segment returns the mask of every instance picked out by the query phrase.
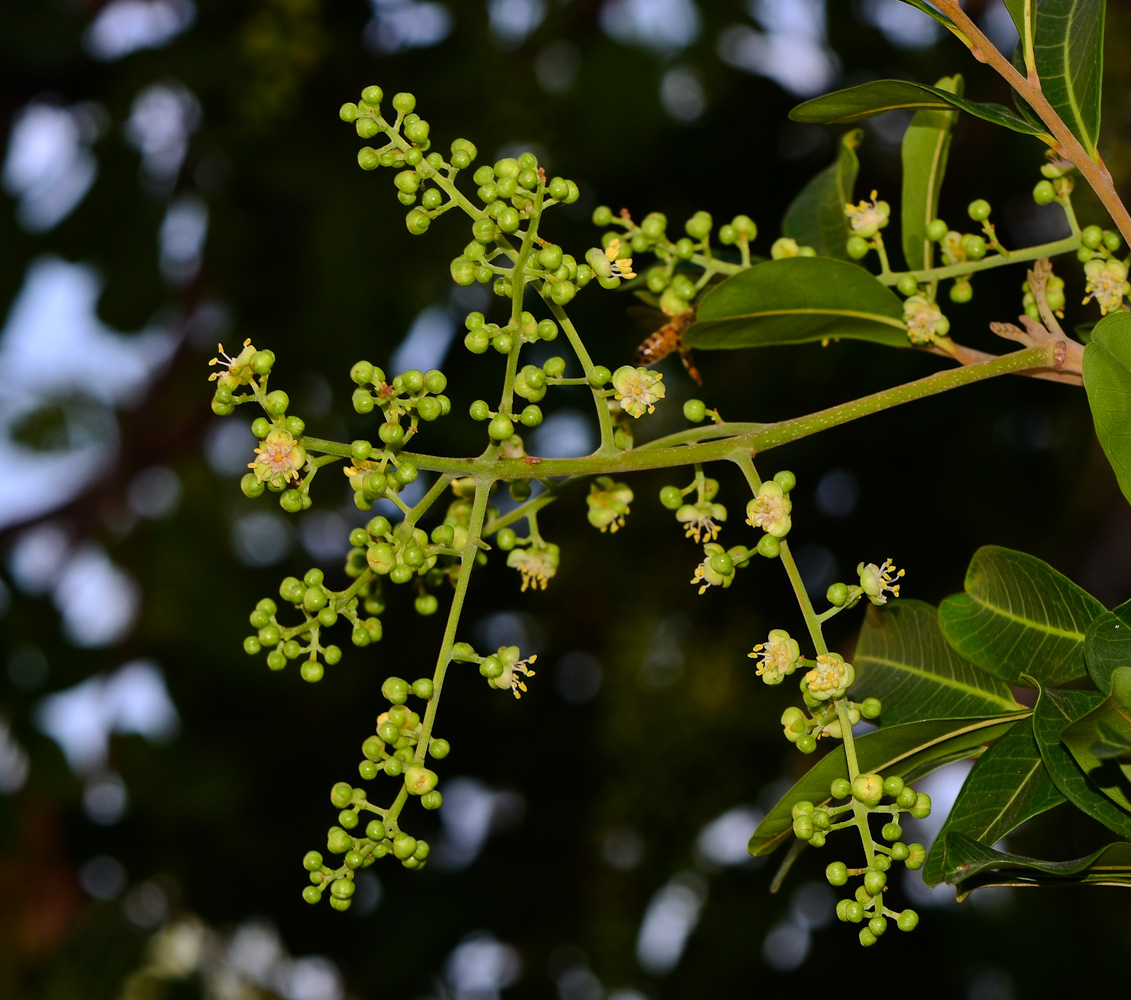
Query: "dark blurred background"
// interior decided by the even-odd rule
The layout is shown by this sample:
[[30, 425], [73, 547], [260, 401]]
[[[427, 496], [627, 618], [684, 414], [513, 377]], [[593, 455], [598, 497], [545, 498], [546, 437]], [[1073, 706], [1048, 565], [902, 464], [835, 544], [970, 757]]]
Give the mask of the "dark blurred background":
[[[1009, 102], [1003, 87], [921, 14], [895, 0], [466, 0], [462, 2], [270, 0], [8, 0], [0, 9], [0, 375], [0, 635], [0, 997], [427, 998], [555, 997], [578, 1000], [784, 995], [832, 973], [849, 994], [877, 973], [921, 996], [1000, 1000], [1103, 987], [1129, 933], [1124, 898], [1112, 890], [979, 893], [962, 905], [911, 880], [892, 889], [923, 913], [919, 931], [861, 953], [851, 930], [829, 925], [834, 898], [820, 874], [831, 859], [855, 860], [847, 837], [800, 861], [777, 896], [767, 892], [777, 863], [749, 860], [744, 845], [758, 818], [809, 763], [782, 741], [777, 720], [789, 694], [760, 685], [745, 654], [772, 626], [804, 631], [778, 566], [758, 563], [730, 589], [696, 597], [687, 583], [701, 554], [653, 498], [675, 474], [639, 476], [629, 525], [613, 537], [595, 534], [577, 492], [542, 516], [542, 533], [562, 546], [562, 569], [545, 592], [523, 594], [499, 559], [476, 575], [461, 634], [483, 647], [514, 642], [539, 655], [537, 678], [521, 704], [490, 690], [471, 672], [451, 676], [436, 729], [454, 748], [439, 770], [446, 803], [437, 815], [410, 809], [404, 823], [434, 843], [433, 862], [420, 874], [383, 861], [364, 872], [350, 913], [303, 904], [303, 852], [324, 846], [333, 781], [352, 780], [388, 674], [429, 675], [440, 627], [393, 600], [381, 645], [347, 653], [315, 688], [241, 653], [249, 611], [287, 575], [321, 564], [336, 587], [350, 527], [364, 522], [341, 483], [320, 477], [312, 510], [296, 518], [238, 491], [252, 443], [246, 420], [210, 414], [207, 359], [250, 338], [278, 355], [274, 378], [315, 435], [346, 440], [376, 433], [350, 410], [348, 367], [361, 357], [399, 369], [443, 363], [457, 415], [427, 429], [422, 450], [473, 455], [483, 435], [457, 416], [498, 382], [499, 366], [460, 347], [462, 315], [491, 304], [450, 284], [446, 264], [469, 239], [467, 223], [447, 216], [422, 239], [408, 236], [388, 173], [356, 168], [357, 138], [336, 111], [368, 84], [414, 92], [438, 148], [466, 135], [486, 162], [527, 148], [582, 188], [582, 201], [547, 217], [546, 234], [579, 256], [599, 238], [588, 219], [595, 204], [667, 213], [674, 233], [694, 210], [754, 216], [766, 254], [790, 198], [834, 156], [838, 131], [788, 122], [789, 107], [822, 91], [884, 75], [928, 81], [961, 70], [972, 97]], [[850, 576], [859, 559], [906, 566], [904, 595], [934, 601], [957, 589], [974, 548], [988, 542], [1032, 550], [1112, 605], [1131, 597], [1131, 517], [1094, 440], [1082, 390], [1016, 378], [986, 383], [833, 431], [758, 459], [761, 473], [796, 472], [793, 549], [813, 589]], [[637, 429], [645, 437], [681, 428], [679, 402], [698, 394], [730, 419], [770, 420], [800, 414], [939, 369], [939, 359], [852, 343], [698, 356], [706, 386], [693, 387], [675, 358], [663, 364], [670, 400]], [[1008, 245], [1057, 237], [1060, 220], [1028, 198], [1042, 160], [1038, 144], [965, 118], [957, 128], [941, 215], [963, 230], [968, 200], [986, 197]], [[628, 315], [629, 299], [591, 291], [572, 309], [598, 361], [616, 368], [648, 331]], [[1021, 269], [976, 280], [974, 302], [949, 310], [957, 340], [1000, 352], [985, 324], [1019, 312]], [[899, 201], [898, 143], [907, 119], [895, 113], [867, 124], [858, 194]], [[581, 453], [594, 439], [584, 396], [555, 391], [532, 453]], [[1105, 71], [1105, 157], [1125, 191], [1131, 62]], [[1103, 833], [1057, 812], [1020, 849], [1073, 858], [1103, 841]], [[1013, 46], [1004, 7], [971, 2], [993, 37]], [[1071, 323], [1088, 319], [1078, 268], [1065, 261]], [[1108, 51], [1127, 45], [1130, 13], [1117, 3], [1108, 12]], [[718, 470], [738, 543], [743, 484]], [[831, 638], [849, 649], [860, 612], [835, 620]], [[1086, 193], [1077, 201], [1082, 222], [1104, 221]], [[961, 772], [929, 786], [943, 802]], [[377, 780], [369, 797], [391, 798], [392, 781]]]

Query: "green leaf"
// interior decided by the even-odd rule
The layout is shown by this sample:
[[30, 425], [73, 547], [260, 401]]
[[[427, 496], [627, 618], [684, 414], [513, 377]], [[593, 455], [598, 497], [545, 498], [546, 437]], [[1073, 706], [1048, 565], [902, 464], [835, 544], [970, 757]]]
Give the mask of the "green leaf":
[[[1027, 718], [1029, 713], [1024, 712], [987, 719], [935, 720], [885, 727], [855, 739], [855, 745], [860, 771], [919, 778], [946, 763], [979, 755], [987, 742], [1001, 737], [1019, 720]], [[749, 852], [756, 856], [765, 855], [780, 847], [792, 833], [792, 805], [803, 798], [818, 804], [828, 799], [831, 782], [838, 777], [848, 777], [844, 745], [840, 744], [814, 765], [773, 808], [755, 830], [749, 843]]]
[[980, 548], [971, 560], [965, 582], [966, 593], [945, 598], [939, 609], [939, 620], [945, 639], [965, 658], [1010, 684], [1024, 684], [1024, 674], [1043, 685], [1058, 684], [1087, 674], [1083, 645], [1088, 625], [1106, 611], [1101, 603], [1040, 559], [1022, 552], [991, 546]]
[[[935, 846], [945, 856], [947, 869], [951, 874], [946, 881], [957, 886], [957, 897], [961, 902], [976, 888], [992, 886], [1025, 886], [1062, 884], [1131, 885], [1131, 842], [1113, 842], [1084, 857], [1065, 861], [1049, 861], [997, 851], [960, 833], [951, 833], [942, 838], [941, 846]], [[999, 873], [1004, 870], [1019, 871], [1015, 877], [1003, 877]]]
[[1019, 723], [983, 753], [974, 764], [927, 859], [923, 872], [924, 882], [930, 887], [944, 881], [952, 884], [969, 874], [958, 870], [960, 862], [950, 855], [946, 840], [948, 835], [958, 834], [991, 846], [1029, 819], [1066, 801], [1050, 777], [1033, 734], [1032, 724]]
[[1113, 470], [1124, 497], [1131, 503], [1131, 313], [1121, 311], [1105, 316], [1095, 325], [1083, 356], [1082, 371], [1084, 384], [1098, 439]]
[[723, 281], [705, 296], [698, 310], [696, 322], [683, 334], [683, 343], [690, 348], [727, 349], [849, 338], [905, 347], [909, 345], [900, 299], [864, 269], [854, 264], [820, 257], [798, 257], [766, 261]]
[[1038, 13], [1034, 42], [1034, 55], [1042, 92], [1064, 123], [1092, 158], [1096, 159], [1100, 125], [1105, 0], [1043, 0]]
[[1044, 128], [1038, 128], [1001, 105], [974, 102], [935, 87], [906, 81], [888, 79], [872, 81], [815, 98], [794, 107], [790, 113], [790, 118], [797, 121], [831, 124], [856, 122], [899, 108], [946, 111], [957, 108], [982, 119], [1024, 134], [1035, 135], [1051, 145], [1056, 143]]
[[923, 0], [901, 0], [905, 3], [918, 9], [932, 18], [959, 37], [964, 39], [965, 37], [951, 20], [951, 19], [928, 4]]
[[1033, 716], [1033, 731], [1052, 780], [1063, 795], [1079, 809], [1121, 836], [1131, 838], [1131, 814], [1118, 806], [1090, 780], [1061, 741], [1060, 733], [1069, 725], [1096, 707], [1105, 697], [1098, 692], [1046, 688], [1041, 691]]
[[[1027, 9], [1029, 10], [1031, 19], [1033, 13], [1031, 9], [1035, 4], [1030, 0], [1004, 0], [1004, 4], [1017, 30], [1019, 39], [1025, 38], [1025, 21]], [[1032, 31], [1033, 24], [1030, 22], [1030, 31]]]
[[1090, 773], [1089, 761], [1121, 757], [1131, 752], [1131, 666], [1122, 666], [1113, 671], [1110, 696], [1090, 712], [1065, 728], [1060, 736], [1086, 773]]
[[1119, 667], [1131, 664], [1131, 602], [1127, 602], [1096, 619], [1088, 629], [1085, 644], [1085, 656], [1090, 675], [1098, 690], [1105, 694], [1110, 693], [1113, 673]]
[[[901, 219], [903, 251], [909, 270], [921, 270], [932, 266], [932, 245], [926, 234], [929, 223], [937, 217], [939, 194], [945, 172], [953, 125], [958, 111], [950, 110], [921, 110], [915, 114], [903, 138], [901, 149], [903, 178]], [[936, 88], [961, 95], [963, 84], [961, 75], [939, 79]]]
[[844, 207], [853, 201], [853, 192], [860, 164], [854, 149], [862, 142], [863, 130], [856, 129], [848, 132], [841, 138], [837, 161], [811, 179], [788, 207], [782, 223], [782, 233], [802, 245], [812, 246], [819, 256], [847, 260], [846, 243], [851, 231]]
[[927, 719], [960, 718], [996, 715], [1022, 708], [1011, 697], [1008, 685], [961, 658], [946, 641], [939, 627], [937, 609], [928, 604], [901, 598], [881, 609], [870, 607], [861, 631], [853, 661], [857, 679], [857, 690], [880, 699], [884, 706], [882, 720], [885, 726]]

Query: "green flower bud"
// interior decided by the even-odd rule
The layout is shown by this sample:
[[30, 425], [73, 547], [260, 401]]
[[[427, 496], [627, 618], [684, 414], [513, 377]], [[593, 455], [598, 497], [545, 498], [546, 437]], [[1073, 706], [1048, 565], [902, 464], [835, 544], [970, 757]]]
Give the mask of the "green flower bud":
[[852, 795], [858, 801], [869, 807], [873, 807], [879, 804], [883, 796], [883, 780], [878, 774], [859, 774], [852, 782]]
[[969, 204], [967, 211], [970, 218], [975, 221], [983, 221], [988, 218], [991, 213], [991, 205], [984, 199], [977, 199]]

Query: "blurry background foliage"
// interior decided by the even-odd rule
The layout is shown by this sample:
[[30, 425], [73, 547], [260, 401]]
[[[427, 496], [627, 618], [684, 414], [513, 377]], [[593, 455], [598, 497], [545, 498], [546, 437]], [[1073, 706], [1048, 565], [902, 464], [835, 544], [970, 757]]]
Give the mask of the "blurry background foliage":
[[[1120, 953], [1127, 940], [1126, 902], [1113, 891], [976, 895], [959, 910], [943, 889], [922, 902], [913, 885], [893, 887], [926, 912], [920, 932], [862, 956], [852, 935], [825, 932], [833, 898], [819, 873], [838, 847], [803, 860], [777, 897], [766, 893], [772, 871], [745, 855], [756, 818], [806, 762], [779, 737], [780, 700], [756, 682], [745, 654], [772, 626], [800, 627], [778, 567], [758, 564], [734, 588], [697, 597], [687, 583], [700, 555], [653, 498], [670, 475], [641, 476], [626, 529], [597, 538], [577, 494], [542, 518], [543, 532], [563, 547], [562, 569], [545, 593], [524, 593], [498, 559], [477, 575], [463, 633], [482, 647], [516, 641], [539, 654], [539, 676], [521, 705], [456, 672], [437, 730], [454, 748], [443, 769], [444, 809], [409, 818], [437, 847], [423, 874], [381, 864], [366, 872], [347, 916], [301, 903], [303, 851], [323, 845], [332, 781], [354, 777], [383, 676], [430, 674], [440, 623], [392, 606], [381, 645], [347, 653], [313, 691], [290, 669], [276, 677], [239, 650], [251, 607], [287, 574], [323, 563], [334, 580], [356, 514], [345, 483], [319, 480], [314, 509], [298, 518], [241, 497], [237, 483], [252, 447], [246, 420], [209, 414], [206, 359], [248, 337], [278, 354], [275, 378], [313, 433], [347, 440], [374, 432], [350, 411], [348, 367], [361, 356], [396, 369], [435, 364], [477, 296], [450, 284], [446, 264], [468, 240], [466, 224], [447, 218], [422, 240], [408, 236], [389, 178], [356, 169], [357, 139], [335, 112], [369, 83], [413, 92], [438, 141], [469, 136], [487, 160], [526, 148], [582, 187], [582, 201], [547, 218], [548, 235], [578, 255], [599, 238], [587, 219], [598, 202], [682, 221], [696, 209], [755, 217], [764, 254], [794, 193], [834, 155], [837, 132], [786, 120], [798, 100], [879, 75], [930, 81], [960, 70], [973, 97], [1008, 101], [1000, 86], [911, 8], [891, 0], [464, 0], [460, 2], [271, 0], [9, 0], [0, 7], [0, 320], [0, 630], [0, 995], [7, 997], [555, 997], [578, 1000], [774, 995], [843, 961], [878, 969], [924, 996], [998, 1000], [1104, 985], [1106, 964], [1078, 959]], [[960, 588], [967, 558], [983, 542], [1032, 550], [1111, 605], [1131, 596], [1131, 519], [1093, 437], [1083, 392], [1016, 378], [936, 397], [761, 457], [761, 472], [795, 471], [795, 554], [819, 592], [864, 559], [906, 565], [905, 595], [933, 601]], [[699, 356], [706, 387], [697, 393], [675, 359], [663, 364], [670, 397], [638, 434], [679, 428], [679, 401], [699, 393], [728, 418], [776, 420], [936, 370], [939, 360], [851, 344]], [[1009, 243], [1047, 235], [1027, 192], [1038, 178], [1039, 144], [960, 118], [941, 215], [959, 221], [970, 198], [988, 198]], [[593, 289], [571, 307], [600, 363], [622, 365], [645, 334], [619, 297]], [[974, 302], [948, 310], [962, 341], [1000, 351], [985, 325], [1020, 311], [1020, 269], [976, 280]], [[873, 189], [898, 206], [900, 116], [867, 122], [858, 198]], [[1108, 60], [1104, 156], [1126, 191], [1131, 62]], [[564, 392], [530, 446], [534, 454], [577, 453], [588, 446], [585, 399]], [[499, 377], [497, 362], [467, 355], [457, 335], [444, 364], [457, 414]], [[478, 452], [483, 432], [454, 416], [423, 434], [424, 450]], [[741, 485], [722, 470], [730, 543], [740, 540]], [[1046, 829], [1064, 857], [1090, 837], [1051, 814]], [[1109, 4], [1108, 51], [1125, 50], [1131, 10]], [[1011, 42], [1004, 8], [983, 6], [990, 34]], [[857, 624], [847, 614], [835, 639], [847, 645]], [[1082, 196], [1081, 221], [1104, 221]]]

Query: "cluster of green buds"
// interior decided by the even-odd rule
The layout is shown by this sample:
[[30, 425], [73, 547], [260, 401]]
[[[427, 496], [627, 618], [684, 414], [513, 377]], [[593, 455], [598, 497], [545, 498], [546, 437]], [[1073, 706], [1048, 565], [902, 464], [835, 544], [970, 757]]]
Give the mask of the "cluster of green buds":
[[[347, 558], [346, 573], [357, 580], [358, 589], [374, 607], [383, 610], [384, 605], [381, 599], [381, 582], [385, 579], [396, 585], [414, 583], [416, 612], [424, 617], [434, 614], [438, 607], [438, 600], [431, 591], [450, 579], [466, 536], [466, 527], [449, 511], [448, 518], [429, 533], [418, 527], [408, 527], [403, 521], [394, 526], [386, 517], [380, 515], [371, 519], [365, 527], [352, 529], [349, 538], [352, 548]], [[354, 644], [362, 646], [369, 644], [355, 628]]]
[[516, 435], [515, 421], [524, 427], [531, 428], [539, 426], [543, 419], [543, 413], [540, 407], [533, 403], [527, 405], [517, 414], [510, 414], [501, 410], [495, 411], [486, 400], [479, 399], [472, 402], [469, 408], [469, 413], [472, 419], [480, 422], [488, 421], [488, 436], [493, 443], [504, 445], [505, 457], [518, 458], [525, 454], [521, 438]]
[[[696, 466], [693, 481], [682, 489], [673, 485], [667, 485], [661, 488], [659, 496], [662, 505], [675, 513], [676, 520], [684, 527], [685, 536], [692, 539], [697, 543], [714, 542], [727, 518], [727, 508], [716, 500], [720, 486], [717, 480], [705, 476], [701, 466]], [[690, 493], [696, 494], [692, 503], [688, 498]]]
[[[294, 514], [310, 507], [309, 484], [319, 463], [310, 460], [300, 440], [305, 428], [303, 419], [287, 413], [290, 403], [288, 394], [282, 390], [268, 391], [267, 384], [276, 357], [271, 350], [257, 350], [248, 338], [236, 357], [229, 356], [220, 343], [218, 357], [211, 359], [210, 364], [221, 366], [221, 371], [213, 372], [208, 379], [216, 383], [212, 402], [212, 411], [221, 416], [230, 415], [238, 404], [257, 402], [266, 414], [252, 421], [251, 429], [257, 441], [253, 460], [248, 463], [249, 472], [241, 479], [241, 491], [250, 498], [258, 498], [268, 491], [280, 495], [280, 507]], [[249, 388], [249, 392], [240, 392], [241, 387]]]
[[517, 320], [513, 320], [504, 326], [487, 322], [482, 312], [472, 311], [465, 319], [466, 336], [463, 343], [472, 354], [484, 354], [488, 348], [493, 348], [499, 353], [505, 355], [509, 354], [516, 339], [527, 344], [539, 341], [550, 342], [556, 339], [559, 331], [556, 323], [551, 319], [537, 321], [531, 312], [523, 311]]
[[[339, 811], [337, 824], [328, 829], [326, 847], [330, 854], [344, 855], [342, 864], [336, 868], [328, 867], [321, 852], [309, 851], [302, 861], [312, 883], [302, 892], [305, 901], [314, 904], [328, 888], [334, 909], [347, 910], [355, 891], [354, 873], [373, 864], [379, 858], [391, 855], [409, 869], [419, 869], [426, 864], [431, 846], [401, 830], [397, 821], [405, 798], [398, 796], [395, 806], [385, 809], [371, 804], [365, 789], [340, 781], [331, 788], [330, 800]], [[376, 732], [362, 743], [363, 759], [357, 768], [363, 780], [371, 780], [381, 774], [401, 779], [406, 795], [417, 797], [424, 809], [437, 810], [443, 802], [436, 773], [423, 765], [427, 755], [438, 760], [447, 756], [451, 748], [446, 740], [429, 737], [426, 747], [421, 744], [424, 737], [420, 715], [405, 704], [411, 695], [427, 703], [434, 697], [433, 681], [422, 677], [411, 683], [399, 677], [388, 677], [382, 685], [382, 693], [391, 705], [376, 719]], [[368, 814], [373, 814], [359, 834], [358, 829]]]
[[800, 669], [804, 672], [799, 684], [806, 710], [791, 705], [782, 713], [781, 720], [785, 737], [805, 754], [814, 752], [821, 737], [844, 738], [838, 704], [843, 700], [849, 724], [854, 726], [862, 718], [872, 720], [880, 715], [883, 707], [877, 698], [868, 698], [859, 703], [845, 699], [847, 690], [855, 681], [854, 667], [836, 652], [818, 654], [813, 660], [802, 657], [799, 644], [784, 629], [773, 629], [765, 642], [754, 646], [748, 657], [757, 661], [756, 673], [767, 685], [776, 686]]
[[353, 588], [335, 592], [324, 586], [324, 572], [316, 568], [308, 571], [302, 579], [289, 576], [282, 581], [279, 590], [280, 598], [302, 614], [304, 621], [293, 626], [285, 626], [278, 621], [278, 604], [269, 597], [259, 601], [249, 618], [250, 624], [258, 631], [246, 637], [243, 643], [244, 652], [254, 656], [266, 651], [267, 666], [274, 671], [282, 670], [288, 662], [302, 658], [301, 677], [308, 682], [318, 682], [324, 675], [324, 664], [332, 666], [340, 660], [342, 653], [337, 645], [322, 645], [321, 632], [337, 624], [339, 617], [344, 617], [353, 625], [355, 635], [364, 635], [364, 644], [381, 639], [381, 622], [376, 618], [360, 619], [358, 613], [359, 598]]
[[[616, 216], [608, 206], [598, 206], [591, 219], [599, 227], [619, 226], [623, 232], [606, 231], [602, 236], [601, 250], [591, 251], [588, 260], [603, 285], [614, 288], [622, 277], [633, 277], [629, 254], [652, 253], [658, 262], [644, 272], [643, 279], [648, 291], [657, 298], [660, 310], [671, 317], [683, 314], [713, 275], [711, 241], [714, 220], [707, 211], [696, 211], [684, 224], [684, 235], [673, 239], [667, 234], [668, 220], [661, 212], [651, 212], [638, 225], [626, 209]], [[751, 265], [750, 245], [757, 235], [757, 225], [747, 215], [737, 215], [731, 221], [719, 227], [716, 235], [719, 244], [737, 247], [744, 267]], [[701, 268], [704, 273], [694, 282], [685, 271], [688, 264]], [[607, 259], [604, 264], [600, 259], [602, 251]]]
[[[792, 706], [784, 710], [780, 719], [785, 737], [803, 753], [809, 754], [816, 750], [818, 740], [823, 737], [843, 739], [843, 730], [835, 700], [823, 700], [814, 698], [803, 679], [802, 689], [808, 711]], [[862, 719], [873, 720], [882, 713], [882, 703], [877, 698], [867, 698], [861, 702], [846, 701], [846, 708], [849, 724], [853, 726]], [[820, 662], [800, 659], [784, 671], [771, 661], [761, 673], [762, 679], [769, 684], [777, 683], [798, 667], [811, 667], [806, 676], [814, 670], [822, 670]], [[752, 657], [765, 656], [756, 645], [755, 651], [748, 655]], [[771, 643], [775, 633], [783, 630], [773, 630], [770, 634]], [[822, 654], [834, 658], [837, 654]], [[763, 648], [769, 648], [770, 644], [762, 644]], [[851, 670], [851, 664], [843, 665]]]
[[[572, 204], [580, 195], [574, 181], [559, 177], [547, 179], [534, 154], [527, 152], [516, 158], [504, 158], [491, 165], [480, 166], [473, 176], [482, 210], [472, 225], [472, 240], [451, 264], [451, 276], [460, 286], [491, 283], [495, 294], [505, 297], [513, 296], [513, 270], [497, 262], [513, 253], [512, 238], [523, 241], [528, 234], [522, 226], [547, 208], [559, 203]], [[538, 281], [543, 294], [558, 305], [566, 305], [593, 277], [591, 269], [563, 251], [560, 246], [539, 238], [537, 250], [528, 256], [522, 281]]]
[[[1044, 294], [1046, 303], [1055, 316], [1063, 318], [1066, 301], [1065, 292], [1065, 282], [1061, 277], [1050, 271], [1046, 282]], [[1027, 279], [1021, 286], [1023, 297], [1022, 303], [1024, 312], [1030, 319], [1040, 322], [1041, 316], [1040, 307], [1036, 296]]]
[[[901, 862], [910, 870], [920, 869], [926, 858], [926, 848], [920, 843], [905, 843], [899, 817], [905, 812], [917, 819], [925, 818], [932, 811], [929, 796], [913, 790], [899, 775], [857, 774], [851, 781], [845, 777], [835, 779], [830, 786], [830, 799], [818, 805], [810, 801], [798, 801], [792, 808], [794, 834], [815, 848], [822, 846], [828, 833], [841, 828], [862, 826], [869, 836], [864, 838], [868, 862], [864, 867], [850, 868], [843, 862], [832, 862], [826, 868], [826, 879], [835, 888], [846, 886], [850, 878], [862, 878], [853, 897], [841, 899], [836, 906], [836, 915], [842, 922], [860, 924], [859, 941], [864, 946], [872, 946], [885, 932], [891, 919], [901, 931], [910, 931], [918, 924], [918, 915], [912, 910], [894, 911], [884, 905], [883, 897], [892, 863]], [[882, 843], [871, 835], [870, 818], [877, 815], [885, 819], [881, 832]]]
[[796, 485], [796, 478], [792, 472], [785, 470], [776, 473], [773, 479], [762, 483], [746, 507], [747, 514], [746, 523], [765, 532], [757, 544], [757, 552], [768, 558], [776, 558], [780, 551], [780, 544], [792, 527], [791, 513], [792, 505], [789, 495]]
[[458, 642], [453, 647], [451, 660], [478, 664], [480, 674], [485, 678], [492, 689], [510, 691], [517, 700], [528, 691], [526, 680], [536, 675], [536, 671], [530, 669], [530, 665], [536, 662], [537, 654], [522, 659], [519, 647], [515, 646], [500, 647], [495, 653], [484, 656], [477, 653], [471, 645], [465, 642]]
[[560, 177], [547, 178], [535, 155], [528, 152], [479, 166], [472, 176], [480, 208], [459, 192], [455, 184], [458, 173], [470, 167], [479, 153], [473, 143], [463, 138], [452, 141], [448, 158], [431, 149], [430, 125], [415, 113], [416, 99], [411, 93], [398, 93], [391, 100], [396, 115], [392, 123], [381, 115], [383, 93], [378, 86], [364, 88], [359, 103], [345, 103], [338, 112], [344, 121], [353, 123], [361, 138], [386, 137], [385, 145], [359, 149], [358, 164], [367, 171], [383, 167], [399, 168], [393, 179], [402, 205], [412, 206], [406, 217], [407, 229], [416, 236], [425, 233], [435, 218], [457, 205], [472, 216], [471, 230], [472, 240], [450, 264], [451, 278], [459, 285], [490, 284], [496, 295], [509, 298], [515, 294], [514, 281], [535, 282], [541, 293], [557, 305], [566, 305], [594, 276], [591, 268], [540, 237], [523, 257], [521, 280], [514, 274], [520, 245], [536, 238], [530, 229], [546, 208], [558, 204], [573, 204], [580, 195], [575, 181]]
[[1115, 256], [1122, 248], [1122, 240], [1119, 234], [1112, 230], [1104, 230], [1094, 224], [1081, 230], [1082, 245], [1078, 252], [1078, 259], [1083, 263], [1086, 280], [1084, 304], [1094, 298], [1104, 315], [1122, 309], [1125, 300], [1131, 293], [1131, 285], [1128, 281], [1128, 266], [1131, 258], [1120, 259]]
[[[387, 381], [383, 370], [366, 361], [359, 361], [351, 368], [350, 377], [357, 386], [351, 398], [354, 411], [365, 416], [377, 408], [385, 419], [377, 434], [385, 447], [393, 451], [401, 449], [417, 431], [420, 421], [431, 422], [450, 413], [450, 399], [443, 393], [447, 386], [447, 378], [441, 371], [434, 369], [424, 372], [412, 368]], [[401, 423], [407, 419], [407, 428]]]
[[363, 89], [360, 102], [343, 104], [339, 113], [342, 120], [354, 124], [358, 135], [365, 140], [384, 134], [388, 141], [380, 148], [366, 146], [358, 151], [358, 164], [365, 170], [389, 167], [401, 168], [394, 178], [400, 202], [407, 206], [420, 205], [409, 212], [405, 221], [411, 234], [418, 235], [426, 231], [432, 219], [451, 208], [456, 202], [439, 182], [441, 178], [451, 180], [459, 170], [469, 166], [477, 154], [475, 145], [461, 138], [452, 143], [450, 160], [446, 161], [440, 154], [431, 151], [430, 124], [414, 112], [416, 101], [411, 93], [397, 93], [391, 101], [396, 115], [391, 124], [382, 116], [380, 106], [384, 96], [380, 87], [370, 86]]

